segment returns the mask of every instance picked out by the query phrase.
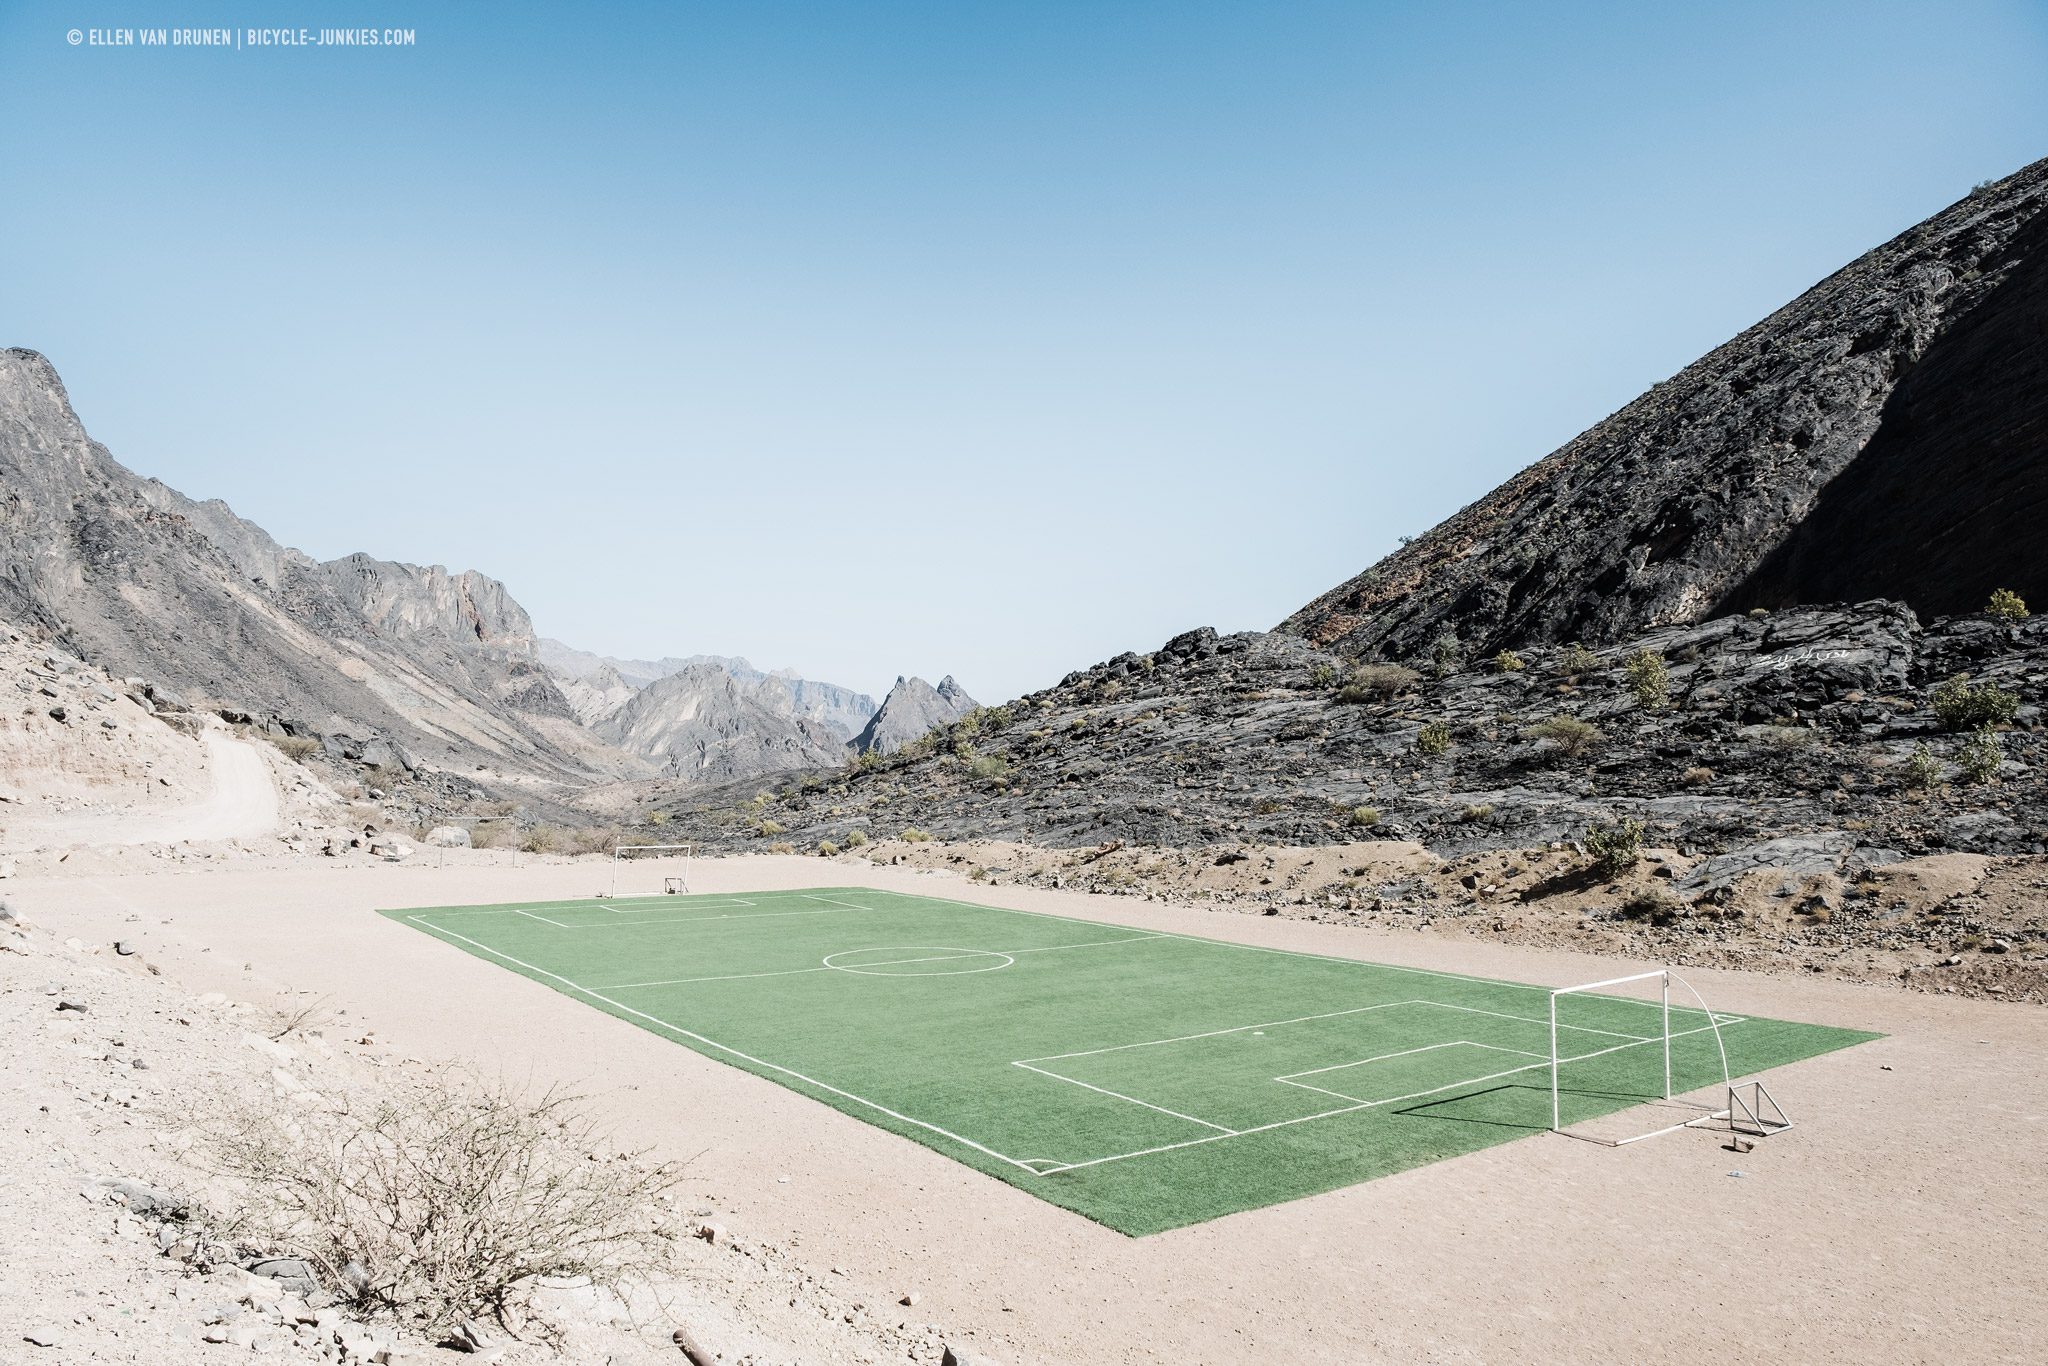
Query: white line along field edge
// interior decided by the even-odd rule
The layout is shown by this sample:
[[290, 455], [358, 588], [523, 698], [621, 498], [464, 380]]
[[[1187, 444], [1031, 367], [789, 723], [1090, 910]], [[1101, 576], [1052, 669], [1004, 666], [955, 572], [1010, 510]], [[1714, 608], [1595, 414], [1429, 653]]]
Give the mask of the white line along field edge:
[[[604, 991], [841, 970], [824, 965], [812, 968], [629, 984], [599, 989], [587, 987], [410, 912], [404, 918], [421, 929], [455, 938], [494, 958], [530, 972], [672, 1034], [689, 1039], [753, 1065], [793, 1079], [961, 1145], [1035, 1176], [1054, 1175], [1256, 1134], [1432, 1095], [1549, 1066], [1549, 1059], [1485, 1076], [1458, 1080], [1444, 1086], [1370, 1102], [1359, 1102], [1312, 1114], [1236, 1130], [1054, 1073], [1033, 1064], [1127, 1049], [1154, 1046], [1268, 1027], [1264, 1024], [1242, 1025], [1190, 1035], [1017, 1061], [1013, 1065], [1218, 1132], [1187, 1140], [1069, 1163], [1044, 1158], [1018, 1159], [960, 1134], [677, 1025], [605, 995]], [[1002, 956], [1164, 939], [1178, 940], [1210, 947], [1279, 954], [1369, 968], [1548, 993], [1552, 989], [1461, 974], [1245, 944], [1162, 931], [1086, 943], [1004, 951]], [[597, 925], [573, 925], [530, 914], [522, 908], [463, 908], [447, 914], [517, 914], [565, 929], [622, 927], [843, 913], [878, 909], [808, 893], [798, 893], [807, 899], [830, 903], [832, 910], [758, 913], [751, 915], [686, 916], [669, 919], [601, 922]], [[1398, 1005], [1423, 1005], [1541, 1023], [1521, 1017], [1418, 998], [1274, 1022], [1280, 1025], [1382, 1009]], [[1096, 923], [1064, 916], [920, 895], [916, 899], [992, 913], [1024, 915], [1079, 925]], [[1562, 1026], [1631, 1040], [1560, 1061], [1577, 1062], [1661, 1040], [1662, 1036], [1643, 1038], [1577, 1026]], [[590, 906], [589, 900], [530, 904], [540, 909], [574, 909]], [[1395, 1053], [1334, 1066], [1354, 1066], [1402, 1055]], [[1714, 1015], [1721, 1024], [1743, 1024], [1743, 1017]], [[1672, 1039], [1702, 1032], [1712, 1025], [1672, 1033]], [[1281, 1076], [1273, 1081], [1319, 1090]], [[722, 897], [721, 902], [759, 903]], [[1622, 997], [1600, 997], [1612, 1001], [1628, 1001]], [[970, 951], [978, 955], [997, 951]], [[1470, 1041], [1450, 1040], [1451, 1045]]]

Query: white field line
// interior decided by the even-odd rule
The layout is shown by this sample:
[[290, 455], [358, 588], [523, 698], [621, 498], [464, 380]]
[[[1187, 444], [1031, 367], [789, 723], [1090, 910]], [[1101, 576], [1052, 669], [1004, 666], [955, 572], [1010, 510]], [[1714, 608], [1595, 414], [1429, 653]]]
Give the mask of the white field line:
[[[1167, 931], [1156, 931], [1157, 936], [1215, 948], [1233, 949], [1329, 962], [1351, 967], [1406, 973], [1499, 988], [1525, 990], [1550, 995], [1555, 989], [1526, 983], [1370, 961], [1304, 951], [1241, 943]], [[861, 889], [868, 893], [925, 901], [983, 911], [1055, 920], [1080, 925], [1101, 925], [1118, 923], [1091, 921], [1062, 915], [911, 893], [901, 893], [878, 889]], [[1634, 999], [1593, 993], [1593, 999], [1618, 1001]]]
[[[492, 956], [558, 982], [573, 991], [655, 1025], [659, 1029], [694, 1040], [748, 1062], [798, 1080], [924, 1130], [952, 1140], [1033, 1175], [1051, 1175], [1241, 1137], [1428, 1096], [1549, 1066], [1549, 1059], [1486, 1076], [1462, 1080], [1408, 1095], [1352, 1105], [1237, 1130], [1227, 1130], [1199, 1138], [1067, 1164], [1047, 1165], [1048, 1159], [1019, 1160], [935, 1125], [898, 1112], [880, 1104], [773, 1063], [750, 1056], [737, 1049], [638, 1010], [449, 929], [428, 924], [415, 914], [406, 917], [420, 927], [456, 938]], [[1552, 989], [1523, 983], [1313, 953], [1217, 940], [1165, 931], [1143, 932], [1133, 938], [1179, 940], [1209, 947], [1242, 950], [1317, 960], [1358, 968], [1394, 971], [1498, 988], [1520, 989], [1551, 994]], [[866, 893], [953, 906], [979, 911], [1003, 913], [1091, 926], [1104, 923], [1041, 912], [872, 889], [860, 889]], [[1268, 1026], [1252, 1024], [1185, 1036], [1181, 1039], [1159, 1040], [1025, 1060], [1029, 1062], [1049, 1061], [1239, 1032]], [[1418, 999], [1314, 1015], [1277, 1023], [1297, 1023], [1408, 1004], [1438, 1005], [1442, 1003]], [[1559, 1060], [1561, 1065], [1582, 1061], [1660, 1040], [1662, 1036], [1629, 1042]], [[805, 896], [852, 910], [878, 911], [879, 907], [859, 906], [812, 894]], [[1671, 1039], [1703, 1032], [1709, 1027], [1673, 1032]], [[673, 920], [620, 922], [641, 925], [691, 922]], [[1731, 1025], [1744, 1022], [1742, 1017], [1716, 1017]], [[830, 912], [789, 912], [770, 915], [806, 915]], [[1176, 1116], [1207, 1127], [1209, 1123], [1186, 1116]], [[715, 919], [768, 918], [759, 915]], [[1602, 1000], [1627, 1000], [1631, 998], [1602, 996]], [[1057, 1078], [1080, 1086], [1070, 1078]], [[593, 928], [597, 926], [577, 926], [568, 928]], [[1146, 1102], [1131, 1102], [1151, 1108]], [[1561, 1028], [1580, 1028], [1561, 1024]]]
[[[1025, 953], [1039, 953], [1081, 948], [1098, 947], [1163, 937], [1151, 933], [1116, 939], [1008, 950], [970, 950], [933, 956], [864, 963], [860, 967], [874, 967], [982, 956], [1014, 956]], [[820, 966], [807, 968], [677, 979], [668, 979], [610, 985], [599, 990], [621, 990], [792, 975], [841, 970], [837, 968]], [[842, 954], [861, 950], [840, 950]]]
[[[603, 909], [615, 914], [637, 914], [659, 908], [663, 901], [670, 901], [671, 897], [664, 896], [659, 898], [642, 897], [638, 898], [598, 898], [598, 905]], [[744, 898], [732, 897], [708, 898], [699, 902], [693, 896], [691, 909], [727, 905], [752, 906], [759, 903]], [[646, 905], [621, 905], [616, 903], [629, 900], [650, 902]]]
[[791, 1078], [907, 1124], [935, 1134], [1035, 1175], [1040, 1174], [1034, 1167], [936, 1125], [908, 1116], [871, 1100], [752, 1055], [639, 1010], [447, 928], [428, 924], [418, 916], [407, 916], [416, 926], [457, 939], [509, 964], [561, 984], [565, 988], [648, 1023], [664, 1031], [690, 1039], [756, 1066]]
[[1134, 1097], [1036, 1067], [1026, 1062], [1013, 1062], [1012, 1065], [1047, 1077], [1164, 1114], [1216, 1131], [1221, 1135], [1234, 1136], [1237, 1131], [1218, 1124]]
[[1275, 1081], [1288, 1082], [1301, 1077], [1356, 1067], [1450, 1047], [1473, 1047], [1514, 1054], [1532, 1058], [1541, 1058], [1547, 1063], [1547, 1056], [1523, 1050], [1481, 1043], [1469, 1040], [1452, 1040], [1398, 1051], [1340, 1064], [1334, 1064], [1276, 1077]]
[[[1029, 1062], [1048, 1062], [1142, 1048], [1192, 1041], [1235, 1033], [1281, 1027], [1406, 1006], [1416, 1006], [1463, 1010], [1547, 1027], [1547, 1021], [1458, 1006], [1446, 1006], [1442, 1003], [1422, 998], [1416, 998], [1274, 1021], [1259, 1022], [1167, 1038], [1142, 1041], [1023, 1060]], [[1638, 1040], [1643, 1037], [1560, 1023], [1559, 1028]]]
[[[1253, 1135], [1312, 1121], [1422, 1098], [1551, 1066], [1547, 1057], [1541, 1061], [1479, 1077], [1465, 1079], [1401, 1096], [1353, 1105], [1250, 1127], [1227, 1134], [1218, 1134], [1047, 1168], [1037, 1174], [1052, 1175], [1207, 1144], [1229, 1138]], [[1559, 1059], [1561, 1065], [1582, 1061], [1631, 1048], [1641, 1047], [1646, 1042], [1661, 1042], [1661, 1036], [1657, 1039], [1614, 1045], [1589, 1053]], [[1672, 1033], [1673, 1038], [1706, 1032], [1704, 1028]]]

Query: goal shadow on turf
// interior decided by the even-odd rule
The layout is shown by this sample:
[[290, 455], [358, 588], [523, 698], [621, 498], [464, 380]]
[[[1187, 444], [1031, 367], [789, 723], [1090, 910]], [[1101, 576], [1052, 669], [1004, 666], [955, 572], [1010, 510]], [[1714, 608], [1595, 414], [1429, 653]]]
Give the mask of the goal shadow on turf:
[[[1547, 1132], [1551, 1127], [1551, 1090], [1548, 1085], [1525, 1082], [1502, 1082], [1423, 1099], [1389, 1110], [1392, 1115], [1405, 1118], [1510, 1129], [1520, 1132]], [[1590, 1103], [1605, 1113], [1613, 1112], [1615, 1101], [1623, 1104], [1620, 1114], [1627, 1116], [1644, 1107], [1676, 1107], [1696, 1114], [1698, 1107], [1666, 1100], [1659, 1094], [1581, 1087], [1560, 1087], [1559, 1096]]]

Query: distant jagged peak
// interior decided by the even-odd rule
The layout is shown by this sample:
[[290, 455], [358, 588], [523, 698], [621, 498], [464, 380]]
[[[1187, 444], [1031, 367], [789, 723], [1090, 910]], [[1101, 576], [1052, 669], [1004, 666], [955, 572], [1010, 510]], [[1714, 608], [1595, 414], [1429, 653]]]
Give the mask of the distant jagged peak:
[[936, 688], [918, 676], [900, 676], [872, 718], [851, 743], [855, 751], [889, 753], [917, 739], [936, 726], [950, 724], [979, 705], [949, 673]]

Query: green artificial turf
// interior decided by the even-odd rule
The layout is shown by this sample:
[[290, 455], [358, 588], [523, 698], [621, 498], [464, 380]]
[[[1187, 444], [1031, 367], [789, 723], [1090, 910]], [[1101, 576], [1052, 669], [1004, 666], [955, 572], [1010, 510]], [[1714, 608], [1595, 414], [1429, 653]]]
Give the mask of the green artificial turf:
[[[770, 1079], [1130, 1235], [1141, 1235], [1337, 1188], [1549, 1129], [1551, 1120], [1549, 989], [1249, 946], [869, 889], [569, 901], [388, 911], [384, 914], [709, 1056]], [[1664, 1050], [1655, 983], [1559, 1000], [1562, 1117], [1568, 1127], [1663, 1096]], [[1873, 1034], [1716, 1013], [1734, 1078], [1873, 1038]], [[1721, 1083], [1721, 1054], [1706, 1014], [1688, 999], [1671, 1010], [1674, 1094]]]

